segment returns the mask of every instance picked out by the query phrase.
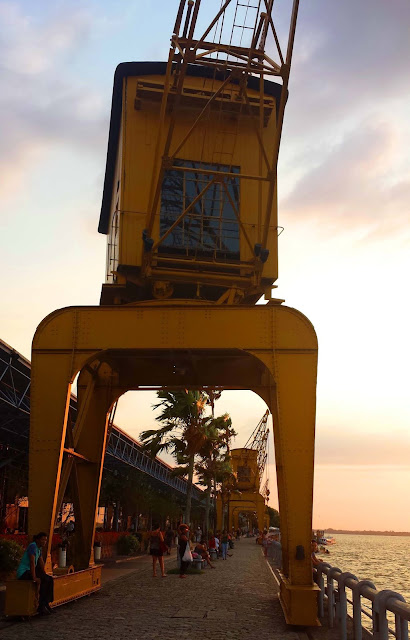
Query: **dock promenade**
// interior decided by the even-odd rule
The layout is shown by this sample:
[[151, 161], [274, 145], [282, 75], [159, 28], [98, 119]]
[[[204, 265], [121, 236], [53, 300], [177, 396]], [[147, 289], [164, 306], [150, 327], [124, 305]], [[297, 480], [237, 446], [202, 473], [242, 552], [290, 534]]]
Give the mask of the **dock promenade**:
[[[261, 640], [307, 640], [312, 634], [286, 626], [277, 595], [277, 586], [271, 570], [255, 540], [243, 538], [235, 547], [227, 561], [216, 560], [214, 570], [208, 567], [199, 575], [189, 575], [182, 581], [178, 575], [170, 574], [165, 578], [152, 578], [151, 557], [142, 557], [136, 560], [116, 565], [112, 564], [103, 569], [103, 587], [98, 593], [57, 608], [51, 616], [35, 617], [26, 622], [19, 622], [4, 626], [1, 630], [1, 640], [88, 640], [93, 637], [102, 640], [155, 640], [166, 637], [182, 639], [219, 640], [241, 640], [245, 638], [257, 638]], [[173, 555], [166, 559], [166, 569], [170, 570], [176, 566], [176, 559]]]

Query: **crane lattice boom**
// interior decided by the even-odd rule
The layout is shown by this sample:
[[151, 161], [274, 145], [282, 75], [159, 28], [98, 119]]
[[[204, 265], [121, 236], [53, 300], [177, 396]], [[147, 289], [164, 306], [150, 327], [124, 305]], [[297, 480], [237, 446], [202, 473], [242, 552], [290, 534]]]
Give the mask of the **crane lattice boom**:
[[[142, 275], [148, 277], [158, 254], [158, 250], [169, 237], [183, 222], [209, 188], [220, 184], [238, 219], [242, 234], [254, 255], [255, 267], [253, 276], [256, 295], [263, 287], [262, 273], [269, 254], [268, 238], [272, 233], [272, 222], [276, 196], [277, 164], [288, 86], [299, 0], [293, 0], [286, 51], [282, 50], [272, 15], [274, 0], [222, 0], [221, 7], [209, 24], [198, 37], [197, 21], [201, 0], [181, 0], [172, 35], [159, 116], [159, 123], [147, 213], [145, 239], [150, 241], [150, 251], [142, 268]], [[251, 175], [238, 173], [229, 158], [229, 148], [221, 148], [221, 153], [226, 159], [225, 165], [201, 170], [203, 175], [208, 174], [210, 179], [202, 191], [180, 214], [160, 238], [154, 242], [152, 235], [161, 198], [161, 191], [165, 175], [171, 171], [182, 171], [177, 159], [190, 137], [203, 126], [211, 110], [225, 111], [226, 115], [243, 114], [249, 119], [251, 131], [259, 151], [259, 166]], [[259, 193], [255, 206], [257, 210], [256, 243], [252, 241], [229, 191], [228, 185], [231, 178], [241, 181], [257, 181]], [[276, 124], [274, 138], [267, 140], [263, 132], [272, 111], [272, 99], [265, 91], [265, 79], [281, 79], [282, 86], [276, 109]], [[177, 118], [182, 105], [191, 100], [200, 104], [197, 117], [187, 133], [178, 136]], [[194, 68], [203, 68], [199, 75], [218, 80], [211, 90], [208, 86], [201, 91], [192, 91], [185, 81]], [[257, 95], [249, 91], [249, 80], [258, 80]], [[221, 132], [222, 147], [224, 136]], [[269, 44], [269, 56], [266, 51]]]
[[265, 469], [268, 456], [268, 443], [269, 429], [267, 424], [270, 411], [266, 409], [266, 411], [245, 445], [245, 449], [253, 449], [258, 451], [257, 463], [259, 474], [260, 482], [262, 482], [263, 473]]

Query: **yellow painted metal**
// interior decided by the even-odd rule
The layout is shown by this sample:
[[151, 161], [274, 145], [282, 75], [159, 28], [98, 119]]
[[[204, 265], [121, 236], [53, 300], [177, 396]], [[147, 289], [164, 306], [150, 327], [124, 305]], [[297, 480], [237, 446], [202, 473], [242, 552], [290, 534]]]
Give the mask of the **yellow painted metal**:
[[[93, 541], [109, 412], [114, 402], [127, 390], [150, 386], [190, 388], [215, 387], [252, 390], [265, 400], [273, 416], [284, 560], [281, 598], [288, 621], [294, 624], [316, 623], [309, 550], [311, 529], [317, 345], [313, 327], [301, 313], [275, 304], [270, 293], [278, 274], [276, 172], [299, 0], [294, 0], [286, 56], [282, 54], [271, 14], [273, 2], [266, 2], [266, 11], [257, 9], [250, 46], [206, 40], [230, 3], [226, 1], [198, 40], [194, 36], [200, 1], [181, 1], [171, 41], [168, 64], [134, 63], [120, 65], [116, 73], [100, 231], [108, 235], [107, 281], [101, 295], [102, 307], [69, 308], [53, 313], [40, 324], [33, 340], [29, 480], [29, 533], [49, 532], [46, 568], [51, 571], [50, 545], [56, 516], [67, 490], [72, 496], [76, 521], [75, 573], [58, 577], [62, 602], [95, 587], [97, 579], [93, 563]], [[236, 523], [241, 509], [255, 510], [261, 527], [266, 515], [256, 471], [253, 483], [243, 484], [241, 499], [230, 496], [231, 520]], [[188, 240], [170, 247], [166, 241], [182, 220], [202, 232], [201, 241]], [[163, 178], [178, 175], [168, 220], [160, 221]], [[71, 386], [78, 372], [78, 416], [73, 430], [68, 415]], [[273, 61], [264, 51], [268, 33], [274, 37], [280, 62]], [[262, 295], [273, 304], [261, 308], [252, 306]], [[283, 85], [265, 82], [265, 77], [280, 77]], [[201, 207], [208, 197], [213, 204]], [[306, 555], [295, 553], [303, 546]]]
[[36, 614], [38, 606], [37, 593], [36, 585], [32, 581], [20, 580], [16, 580], [6, 581], [6, 594], [4, 612], [5, 616], [32, 616]]
[[[76, 428], [71, 436], [75, 451], [80, 454], [72, 466], [77, 469], [77, 502], [83, 535], [74, 563], [75, 569], [84, 569], [87, 559], [92, 562], [92, 524], [97, 506], [101, 469], [101, 460], [107, 425], [107, 415], [113, 402], [126, 391], [152, 385], [187, 388], [205, 386], [252, 390], [264, 399], [273, 415], [284, 562], [283, 566], [282, 601], [288, 621], [294, 624], [317, 624], [310, 555], [312, 511], [317, 345], [315, 332], [309, 321], [298, 311], [279, 305], [241, 306], [196, 305], [183, 301], [170, 304], [137, 304], [133, 306], [77, 307], [55, 311], [40, 324], [33, 340], [30, 445], [29, 530], [31, 534], [39, 530], [53, 532], [62, 473], [64, 450], [71, 449], [66, 437], [67, 403], [74, 377], [80, 372], [80, 416], [83, 412], [85, 426], [76, 438]], [[304, 557], [296, 556], [296, 547], [304, 547]]]
[[69, 573], [65, 575], [54, 577], [54, 599], [52, 606], [57, 606], [78, 598], [92, 593], [98, 591], [101, 587], [101, 576], [102, 566], [93, 566], [81, 571], [77, 571], [74, 573]]
[[[232, 469], [236, 479], [236, 484], [234, 489], [229, 491], [229, 496], [224, 496], [224, 505], [222, 505], [222, 499], [217, 502], [217, 519], [219, 528], [226, 527], [229, 531], [233, 527], [236, 529], [239, 523], [239, 515], [247, 513], [253, 515], [257, 522], [258, 527], [261, 528], [265, 527], [266, 513], [265, 499], [259, 492], [260, 481], [257, 457], [259, 452], [255, 449], [241, 448], [231, 449], [232, 465]], [[224, 506], [225, 517], [222, 516], [222, 507]]]
[[[276, 189], [269, 210], [269, 229], [265, 245], [270, 254], [265, 264], [254, 253], [254, 245], [262, 241], [262, 211], [266, 210], [270, 187], [269, 178], [273, 161], [272, 153], [259, 172], [261, 147], [265, 158], [276, 135], [276, 98], [265, 95], [262, 111], [268, 113], [265, 124], [259, 127], [258, 116], [249, 114], [246, 99], [259, 109], [260, 93], [254, 89], [246, 88], [234, 78], [228, 82], [216, 78], [185, 76], [182, 108], [161, 115], [159, 105], [164, 89], [164, 75], [136, 75], [123, 78], [122, 110], [109, 224], [107, 278], [102, 295], [102, 304], [119, 303], [158, 296], [155, 283], [165, 281], [179, 286], [180, 297], [194, 298], [196, 294], [188, 287], [199, 286], [199, 298], [215, 300], [232, 288], [241, 290], [244, 302], [255, 302], [277, 280], [278, 270]], [[239, 167], [238, 171], [197, 169], [175, 166], [175, 171], [202, 173], [223, 182], [230, 176], [238, 178], [240, 195], [238, 216], [240, 231], [240, 261], [214, 257], [205, 260], [199, 256], [178, 255], [161, 251], [161, 243], [164, 234], [160, 232], [160, 197], [149, 233], [154, 242], [154, 251], [144, 253], [142, 235], [147, 226], [153, 177], [156, 173], [156, 146], [158, 133], [160, 148], [164, 146], [171, 117], [173, 121], [173, 144], [170, 153], [178, 151], [177, 158], [215, 165], [219, 163], [228, 167]], [[197, 122], [203, 108], [204, 96], [216, 95], [222, 86], [223, 98]], [[172, 154], [166, 169], [174, 166]], [[210, 287], [217, 293], [209, 295]]]
[[294, 624], [302, 626], [320, 626], [320, 622], [317, 616], [317, 598], [320, 588], [314, 583], [309, 587], [291, 583], [293, 582], [281, 571], [279, 572], [280, 580], [280, 588], [279, 597], [284, 614], [286, 622], [292, 625]]
[[233, 474], [234, 472], [237, 482], [237, 486], [240, 491], [249, 491], [254, 492], [259, 490], [260, 481], [257, 457], [258, 457], [258, 452], [256, 449], [240, 448], [231, 450], [232, 464]]
[[231, 491], [229, 497], [224, 495], [223, 500], [218, 496], [216, 505], [217, 513], [217, 529], [221, 530], [225, 528], [230, 531], [238, 528], [240, 514], [249, 515], [251, 521], [256, 520], [258, 528], [262, 529], [266, 524], [266, 510], [265, 501], [262, 495], [257, 491], [243, 491], [239, 492]]

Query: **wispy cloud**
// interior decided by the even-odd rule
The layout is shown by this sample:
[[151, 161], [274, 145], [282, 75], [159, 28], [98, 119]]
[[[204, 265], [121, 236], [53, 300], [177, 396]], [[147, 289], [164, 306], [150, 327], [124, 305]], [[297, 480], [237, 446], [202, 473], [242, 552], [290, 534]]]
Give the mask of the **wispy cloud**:
[[316, 443], [316, 465], [323, 467], [336, 466], [346, 468], [351, 467], [373, 469], [381, 468], [388, 469], [410, 469], [410, 436], [406, 438], [401, 431], [397, 433], [386, 426], [386, 433], [362, 432], [358, 431], [322, 430], [318, 433]]
[[336, 3], [325, 0], [315, 0], [301, 4], [291, 84], [291, 90], [297, 92], [297, 100], [303, 100], [303, 116], [299, 118], [300, 126], [312, 127], [313, 123], [322, 127], [334, 119], [345, 121], [353, 113], [361, 112], [363, 106], [377, 108], [397, 94], [402, 95], [409, 90], [404, 79], [409, 77], [408, 61], [410, 56], [410, 6], [407, 0], [394, 0], [388, 3], [383, 0], [364, 0], [358, 4], [355, 0]]
[[0, 170], [2, 177], [2, 198], [10, 195], [22, 185], [25, 173], [51, 146], [63, 144], [90, 151], [100, 150], [106, 139], [106, 110], [97, 91], [89, 88], [82, 80], [66, 76], [62, 69], [67, 69], [67, 59], [88, 43], [93, 16], [89, 11], [62, 4], [53, 13], [42, 20], [35, 20], [26, 14], [17, 3], [0, 2], [0, 61], [0, 80], [2, 88], [0, 100], [0, 116], [3, 126], [0, 148]]
[[301, 6], [280, 164], [281, 195], [281, 214], [286, 222], [288, 216], [323, 225], [329, 233], [363, 230], [363, 241], [390, 235], [407, 235], [409, 210], [410, 176], [408, 168], [408, 149], [410, 145], [410, 128], [408, 120], [408, 106], [410, 102], [410, 4], [405, 0], [387, 3], [382, 0], [365, 0], [359, 4], [351, 0], [341, 3], [314, 0]]
[[391, 122], [372, 120], [368, 120], [343, 135], [342, 139], [329, 151], [324, 153], [321, 161], [318, 165], [308, 167], [305, 173], [295, 184], [293, 190], [280, 202], [286, 215], [309, 217], [312, 221], [323, 222], [331, 228], [340, 227], [345, 230], [352, 226], [358, 227], [365, 226], [369, 234], [394, 232], [399, 228], [406, 228], [408, 219], [408, 198], [410, 191], [410, 179], [392, 183], [390, 173], [395, 171], [396, 154], [400, 155], [401, 143], [395, 126]]

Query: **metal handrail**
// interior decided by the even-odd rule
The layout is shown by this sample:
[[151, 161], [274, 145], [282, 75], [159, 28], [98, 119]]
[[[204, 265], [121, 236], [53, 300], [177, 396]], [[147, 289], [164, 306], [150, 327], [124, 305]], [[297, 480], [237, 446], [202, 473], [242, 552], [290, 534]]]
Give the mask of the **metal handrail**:
[[[327, 563], [320, 563], [316, 570], [316, 582], [320, 588], [319, 603], [319, 617], [324, 617], [324, 598], [327, 597], [328, 605], [329, 626], [333, 627], [335, 622], [339, 624], [341, 640], [347, 640], [347, 602], [353, 605], [353, 614], [354, 636], [355, 640], [362, 640], [363, 631], [362, 626], [362, 614], [372, 618], [372, 636], [378, 640], [389, 640], [389, 633], [399, 640], [409, 640], [408, 625], [410, 618], [410, 606], [401, 594], [388, 590], [378, 591], [373, 583], [368, 580], [359, 580], [352, 574], [342, 571], [338, 568], [332, 567]], [[372, 615], [362, 609], [361, 597], [369, 600], [372, 604]], [[388, 628], [387, 611], [395, 615], [395, 630]], [[352, 592], [352, 600], [348, 599], [345, 592], [347, 586]], [[324, 574], [327, 578], [325, 587]], [[333, 581], [337, 582], [336, 589]]]

